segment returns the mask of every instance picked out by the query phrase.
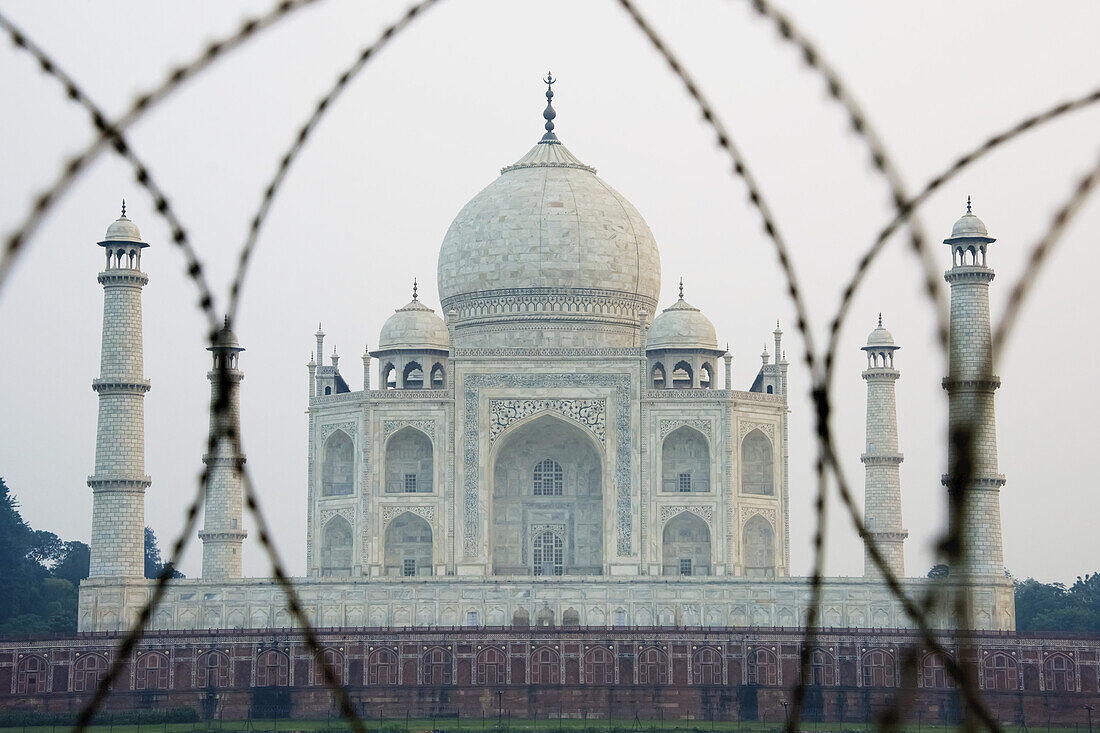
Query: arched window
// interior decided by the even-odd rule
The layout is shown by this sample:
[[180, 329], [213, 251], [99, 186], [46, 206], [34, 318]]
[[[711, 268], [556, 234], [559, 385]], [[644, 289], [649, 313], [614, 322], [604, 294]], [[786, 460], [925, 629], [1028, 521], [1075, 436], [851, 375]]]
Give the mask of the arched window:
[[394, 434], [385, 444], [385, 493], [430, 493], [433, 489], [434, 467], [432, 442], [425, 433], [413, 427], [405, 427]]
[[580, 622], [579, 612], [573, 608], [568, 608], [563, 612], [562, 621], [562, 626], [579, 626]]
[[351, 575], [352, 559], [352, 527], [346, 519], [340, 516], [335, 516], [326, 524], [323, 532], [321, 552], [322, 576], [327, 577], [346, 577]]
[[1008, 654], [1001, 652], [995, 652], [986, 655], [983, 661], [984, 673], [984, 688], [996, 690], [1018, 690], [1018, 674], [1016, 660]]
[[1044, 689], [1048, 691], [1071, 692], [1076, 692], [1076, 684], [1073, 660], [1064, 654], [1051, 654], [1044, 662]]
[[475, 668], [475, 683], [481, 685], [500, 685], [506, 682], [506, 656], [502, 650], [494, 647], [486, 647], [477, 653]]
[[761, 430], [752, 430], [747, 434], [742, 443], [741, 452], [741, 464], [742, 492], [747, 494], [768, 495], [774, 495], [773, 453], [771, 442]]
[[386, 648], [380, 648], [370, 652], [367, 661], [367, 677], [369, 685], [391, 686], [398, 684], [398, 658], [396, 653]]
[[768, 394], [772, 394], [774, 393], [774, 389], [773, 385], [768, 385], [766, 388], [766, 393]]
[[925, 655], [922, 660], [921, 673], [921, 687], [936, 689], [947, 689], [956, 687], [955, 681], [948, 672], [944, 657], [938, 652], [932, 652]]
[[165, 655], [158, 652], [146, 652], [137, 658], [135, 666], [135, 689], [142, 690], [163, 690], [168, 689], [169, 661]]
[[541, 647], [534, 650], [531, 654], [531, 684], [560, 684], [560, 656], [554, 649], [547, 647]]
[[273, 649], [268, 649], [259, 655], [256, 662], [256, 687], [287, 686], [289, 683], [289, 659], [286, 653]]
[[452, 657], [451, 652], [441, 647], [437, 646], [424, 651], [422, 658], [422, 685], [446, 685], [452, 683]]
[[812, 652], [810, 661], [811, 665], [811, 673], [810, 684], [817, 686], [830, 686], [836, 684], [836, 666], [834, 656], [827, 651], [820, 649], [816, 649]]
[[561, 537], [557, 533], [547, 530], [536, 535], [533, 542], [532, 555], [532, 573], [537, 576], [562, 575], [564, 570], [564, 544]]
[[661, 457], [662, 491], [680, 493], [710, 491], [710, 465], [709, 446], [703, 434], [694, 428], [684, 425], [670, 432], [662, 443]]
[[664, 388], [666, 380], [664, 366], [659, 362], [654, 364], [651, 375], [652, 375], [652, 386], [656, 389]]
[[431, 389], [441, 389], [445, 388], [445, 371], [443, 365], [437, 362], [432, 368], [431, 373]]
[[330, 496], [351, 495], [354, 490], [354, 453], [353, 442], [350, 436], [342, 430], [336, 430], [325, 442], [323, 450], [322, 467], [322, 496]]
[[672, 373], [672, 388], [691, 388], [694, 384], [694, 372], [690, 364], [686, 361], [680, 361], [675, 364]]
[[229, 686], [229, 674], [230, 666], [229, 659], [225, 654], [215, 651], [209, 651], [198, 658], [196, 666], [196, 675], [197, 685], [200, 689], [209, 688], [224, 688]]
[[704, 362], [700, 368], [700, 387], [706, 389], [713, 388], [714, 386], [713, 366], [708, 362]]
[[106, 674], [108, 664], [105, 658], [96, 654], [86, 654], [79, 657], [73, 665], [72, 680], [72, 688], [74, 692], [91, 692], [95, 690]]
[[669, 520], [665, 525], [662, 535], [662, 574], [669, 576], [701, 576], [710, 574], [711, 558], [711, 548], [710, 531], [704, 520], [694, 513], [682, 512]]
[[416, 362], [408, 362], [403, 369], [403, 387], [406, 389], [422, 389], [424, 386], [424, 373], [420, 364]]
[[327, 385], [324, 389], [324, 394], [327, 395], [331, 395], [332, 393], [332, 387]]
[[557, 462], [547, 457], [536, 464], [533, 473], [533, 495], [550, 496], [559, 496], [563, 494], [563, 469]]
[[46, 693], [47, 679], [49, 665], [44, 658], [36, 655], [30, 655], [20, 660], [17, 667], [16, 693], [22, 695], [31, 695]]
[[609, 650], [601, 646], [593, 646], [584, 653], [584, 680], [585, 684], [609, 685], [614, 683], [614, 656]]
[[742, 541], [743, 547], [742, 557], [745, 575], [749, 577], [774, 577], [775, 571], [775, 550], [774, 531], [770, 523], [761, 514], [755, 514], [744, 525]]
[[640, 652], [637, 657], [638, 681], [639, 685], [651, 685], [668, 684], [668, 674], [667, 655], [661, 650], [655, 647], [650, 647]]
[[746, 670], [749, 685], [774, 686], [778, 685], [778, 661], [775, 653], [768, 649], [759, 648], [748, 651], [746, 662], [747, 664]]
[[543, 627], [554, 626], [554, 615], [552, 609], [545, 607], [539, 611], [536, 617], [536, 626]]
[[344, 678], [344, 657], [342, 653], [335, 649], [325, 648], [319, 656], [315, 657], [315, 662], [313, 683], [316, 685], [325, 685], [325, 671], [326, 667], [338, 684], [343, 684]]
[[525, 628], [530, 626], [530, 617], [528, 611], [524, 609], [518, 609], [513, 613], [512, 626]]
[[407, 512], [393, 519], [387, 528], [385, 534], [384, 553], [385, 575], [411, 577], [431, 574], [433, 555], [433, 535], [431, 527], [425, 519], [415, 514]]
[[381, 379], [384, 389], [397, 389], [397, 381], [396, 377], [397, 373], [394, 364], [390, 363], [386, 363], [382, 368]]
[[895, 678], [894, 673], [894, 658], [890, 652], [879, 649], [873, 649], [864, 654], [861, 662], [862, 670], [862, 683], [864, 687], [893, 687]]
[[722, 658], [720, 653], [712, 647], [702, 647], [692, 654], [692, 678], [694, 683], [700, 685], [722, 685]]

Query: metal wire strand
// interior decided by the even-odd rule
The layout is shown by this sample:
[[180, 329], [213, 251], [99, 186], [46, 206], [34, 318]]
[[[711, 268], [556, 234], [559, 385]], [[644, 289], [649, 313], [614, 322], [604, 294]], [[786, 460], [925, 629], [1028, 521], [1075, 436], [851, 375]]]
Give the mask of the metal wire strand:
[[132, 149], [121, 132], [115, 128], [102, 124], [106, 117], [101, 110], [69, 75], [35, 43], [6, 17], [0, 14], [0, 27], [7, 31], [14, 45], [32, 55], [37, 61], [42, 71], [62, 85], [68, 98], [83, 107], [88, 113], [93, 127], [106, 133], [108, 142], [132, 166], [136, 182], [148, 191], [153, 198], [155, 211], [167, 221], [171, 232], [171, 241], [181, 250], [185, 259], [186, 271], [199, 289], [199, 306], [207, 317], [208, 325], [212, 330], [218, 324], [214, 306], [214, 299], [202, 269], [201, 263], [165, 193], [156, 182], [146, 166]]
[[422, 12], [435, 4], [439, 0], [422, 0], [407, 8], [399, 19], [385, 28], [374, 42], [360, 50], [354, 62], [338, 76], [334, 85], [319, 101], [310, 116], [300, 129], [290, 147], [281, 158], [275, 175], [265, 188], [261, 204], [251, 220], [248, 235], [240, 251], [238, 265], [230, 291], [228, 311], [231, 319], [235, 316], [250, 260], [257, 243], [257, 239], [279, 189], [310, 135], [339, 96], [366, 65], [392, 38], [405, 28]]
[[[281, 0], [267, 14], [246, 20], [234, 34], [210, 43], [196, 59], [173, 70], [160, 85], [138, 96], [126, 113], [112, 122], [101, 116], [93, 116], [92, 123], [98, 134], [90, 145], [68, 160], [53, 183], [35, 197], [30, 209], [16, 230], [7, 236], [0, 259], [0, 288], [5, 283], [17, 258], [47, 214], [78, 177], [98, 156], [109, 143], [120, 138], [121, 134], [132, 124], [143, 117], [150, 109], [170, 95], [186, 81], [207, 69], [218, 59], [297, 10], [319, 0]], [[44, 68], [48, 74], [53, 70]], [[188, 273], [193, 277], [198, 273]]]

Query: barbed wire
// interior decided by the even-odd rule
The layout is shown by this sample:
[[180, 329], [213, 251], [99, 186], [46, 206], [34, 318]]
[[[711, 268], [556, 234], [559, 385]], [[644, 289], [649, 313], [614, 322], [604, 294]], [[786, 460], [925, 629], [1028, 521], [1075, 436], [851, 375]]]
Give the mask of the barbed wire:
[[[137, 96], [129, 109], [115, 121], [110, 122], [99, 116], [93, 117], [92, 124], [98, 134], [93, 143], [68, 160], [53, 183], [33, 198], [32, 206], [14, 232], [7, 236], [0, 259], [0, 288], [4, 285], [19, 254], [58, 199], [87, 167], [112, 141], [120, 139], [123, 132], [176, 90], [186, 81], [210, 67], [213, 62], [275, 24], [294, 11], [320, 0], [282, 0], [267, 14], [248, 19], [230, 36], [211, 42], [197, 58], [172, 70], [160, 85]], [[57, 67], [52, 61], [43, 69], [48, 74]], [[197, 274], [189, 269], [188, 274], [193, 280]], [[146, 182], [139, 176], [138, 183], [144, 186]], [[158, 208], [159, 215], [165, 213]]]
[[265, 188], [262, 201], [251, 221], [248, 234], [239, 254], [238, 266], [230, 290], [228, 312], [231, 318], [236, 314], [240, 292], [243, 287], [249, 263], [261, 229], [276, 195], [290, 169], [312, 132], [330, 108], [332, 104], [366, 65], [370, 59], [384, 47], [391, 38], [407, 26], [423, 11], [434, 5], [439, 0], [423, 0], [407, 8], [399, 20], [387, 26], [376, 41], [360, 50], [354, 62], [338, 76], [336, 82], [317, 104], [309, 118], [301, 127], [290, 147], [281, 158], [275, 175]]
[[[630, 0], [618, 1], [677, 75], [716, 136], [718, 146], [732, 158], [732, 174], [747, 185], [750, 203], [761, 217], [766, 235], [776, 250], [796, 312], [811, 377], [817, 439], [813, 588], [789, 730], [797, 729], [809, 678], [822, 591], [828, 479], [833, 478], [846, 508], [886, 586], [917, 627], [925, 644], [940, 654], [950, 675], [957, 680], [968, 709], [988, 728], [996, 731], [999, 725], [984, 706], [975, 681], [937, 639], [927, 619], [937, 602], [937, 589], [948, 585], [934, 582], [920, 603], [907, 595], [866, 529], [835, 450], [830, 398], [839, 331], [865, 273], [892, 233], [903, 225], [910, 229], [910, 244], [922, 262], [925, 291], [935, 307], [940, 347], [946, 357], [947, 324], [942, 282], [914, 211], [937, 189], [982, 156], [1028, 130], [1100, 100], [1100, 90], [1029, 117], [960, 158], [910, 199], [882, 140], [837, 74], [787, 16], [763, 0], [749, 0], [753, 10], [773, 23], [783, 40], [797, 46], [807, 67], [824, 78], [830, 96], [846, 110], [853, 132], [867, 145], [874, 169], [886, 180], [896, 214], [860, 262], [831, 323], [825, 353], [819, 358], [790, 251], [740, 150], [685, 67]], [[0, 264], [0, 288], [4, 283], [14, 260], [58, 198], [108, 144], [133, 166], [138, 182], [152, 194], [157, 212], [168, 221], [174, 242], [185, 254], [188, 275], [200, 288], [200, 306], [210, 320], [215, 302], [203, 276], [201, 264], [168, 200], [121, 133], [186, 80], [208, 67], [226, 52], [313, 0], [286, 0], [265, 15], [246, 21], [232, 37], [210, 44], [198, 59], [177, 69], [154, 91], [139, 96], [129, 111], [112, 124], [52, 59], [0, 14], [0, 22], [16, 45], [35, 57], [43, 71], [59, 80], [70, 99], [84, 107], [99, 136], [91, 146], [70, 160], [54, 184], [36, 198], [27, 217], [8, 239]], [[242, 249], [231, 289], [228, 325], [233, 320], [257, 238], [283, 181], [311, 134], [338, 96], [386, 43], [436, 0], [424, 0], [407, 8], [399, 20], [387, 27], [377, 41], [364, 49], [316, 106], [280, 163], [264, 194]], [[134, 624], [119, 644], [109, 669], [77, 721], [80, 730], [92, 719], [142, 635], [165, 592], [172, 571], [194, 530], [210, 477], [204, 467], [195, 499], [188, 508], [185, 528], [172, 547], [171, 558]], [[1012, 290], [1009, 307], [996, 330], [993, 353], [999, 353], [1042, 266], [1100, 178], [1100, 162], [1079, 179], [1075, 188], [1030, 253], [1029, 267]], [[954, 456], [947, 479], [950, 517], [942, 548], [951, 561], [963, 559], [961, 536], [969, 485], [974, 474], [971, 439], [976, 426], [967, 423], [951, 431]], [[258, 528], [259, 538], [292, 613], [314, 658], [321, 659], [324, 651], [278, 554], [247, 470], [237, 465], [245, 503]], [[224, 364], [217, 371], [217, 397], [212, 401], [208, 453], [226, 439], [240, 451], [240, 435], [220, 417], [228, 413], [229, 375]], [[346, 690], [328, 664], [321, 664], [323, 679], [356, 731], [365, 729]], [[896, 706], [886, 724], [900, 720]], [[908, 655], [903, 667], [916, 664], [915, 655]]]
[[[836, 463], [829, 420], [831, 408], [828, 391], [819, 381], [810, 329], [802, 307], [798, 325], [807, 353], [807, 363], [814, 377], [811, 394], [816, 410], [819, 457], [815, 464], [817, 490], [814, 501], [815, 527], [812, 540], [814, 559], [811, 580], [811, 599], [806, 618], [806, 634], [801, 654], [799, 683], [795, 690], [788, 727], [793, 731], [798, 728], [811, 673], [810, 657], [815, 649], [817, 622], [821, 602], [827, 510], [827, 463]], [[848, 109], [855, 132], [865, 136], [876, 166], [888, 180], [897, 198], [904, 190], [891, 165], [885, 150], [874, 135], [855, 103], [809, 42], [794, 29], [789, 20], [762, 3], [754, 5], [779, 24], [780, 34], [798, 44], [808, 65], [820, 71], [829, 81], [830, 94]], [[630, 0], [618, 0], [681, 81], [702, 112], [704, 119], [716, 132], [719, 146], [727, 151], [734, 160], [734, 171], [750, 188], [750, 199], [767, 222], [769, 218], [766, 207], [736, 147], [715, 113], [686, 70]], [[891, 593], [897, 597], [922, 633], [926, 644], [947, 658], [946, 667], [961, 680], [964, 673], [935, 636], [923, 610], [908, 598], [871, 535], [864, 530], [856, 503], [841, 474], [837, 479], [842, 498], [852, 516], [856, 517], [859, 533], [864, 537], [872, 560], [882, 574]], [[803, 304], [797, 280], [786, 256], [787, 248], [777, 228], [765, 226], [765, 230], [777, 252], [787, 278], [788, 291], [798, 308]], [[968, 706], [996, 731], [996, 722], [974, 690], [964, 691]], [[918, 252], [927, 249], [919, 230], [915, 228], [913, 240]], [[936, 298], [931, 287], [929, 297]]]

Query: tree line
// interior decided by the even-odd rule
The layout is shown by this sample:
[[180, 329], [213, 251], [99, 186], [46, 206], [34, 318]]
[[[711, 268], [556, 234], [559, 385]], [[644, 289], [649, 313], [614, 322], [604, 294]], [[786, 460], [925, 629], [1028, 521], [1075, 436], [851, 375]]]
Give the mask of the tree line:
[[[63, 540], [51, 531], [33, 529], [22, 517], [16, 497], [0, 476], [0, 600], [0, 636], [17, 636], [29, 634], [76, 631], [78, 602], [77, 587], [89, 574], [90, 555], [89, 546], [85, 542]], [[155, 578], [166, 568], [153, 529], [145, 527], [144, 546], [144, 573], [147, 578]], [[184, 577], [177, 571], [173, 570], [173, 577]]]

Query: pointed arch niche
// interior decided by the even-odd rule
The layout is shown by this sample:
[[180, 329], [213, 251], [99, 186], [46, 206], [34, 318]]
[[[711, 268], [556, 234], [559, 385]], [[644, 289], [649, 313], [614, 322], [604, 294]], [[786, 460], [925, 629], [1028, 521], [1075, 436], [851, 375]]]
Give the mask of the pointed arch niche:
[[745, 577], [770, 578], [775, 577], [775, 533], [771, 524], [762, 514], [755, 514], [745, 523], [742, 533], [742, 558]]
[[385, 493], [431, 493], [433, 489], [434, 467], [432, 442], [425, 433], [411, 426], [407, 426], [399, 430], [388, 439], [385, 445]]
[[673, 493], [706, 492], [710, 491], [710, 481], [711, 465], [709, 446], [703, 434], [691, 427], [685, 425], [674, 430], [663, 440], [661, 453], [662, 491]]
[[768, 437], [759, 429], [752, 429], [744, 438], [741, 445], [741, 491], [746, 494], [765, 495], [771, 496], [775, 494], [775, 488], [773, 454], [772, 444]]
[[604, 513], [602, 448], [593, 434], [574, 422], [547, 411], [515, 423], [497, 438], [490, 460], [492, 470], [491, 539], [493, 573], [497, 575], [594, 575], [603, 573], [604, 555]]
[[323, 529], [322, 535], [321, 558], [321, 575], [327, 577], [346, 577], [351, 575], [352, 562], [353, 532], [351, 524], [343, 516], [337, 515], [329, 520]]
[[352, 439], [344, 430], [335, 430], [325, 441], [322, 452], [322, 496], [339, 496], [350, 495], [354, 493], [354, 447]]
[[668, 520], [662, 534], [662, 574], [668, 576], [703, 576], [711, 574], [711, 564], [712, 552], [710, 531], [705, 521], [696, 514], [684, 511]]
[[424, 518], [410, 512], [406, 512], [394, 518], [386, 528], [384, 543], [384, 567], [386, 576], [399, 576], [410, 577], [431, 575], [433, 558], [433, 534], [431, 526]]

